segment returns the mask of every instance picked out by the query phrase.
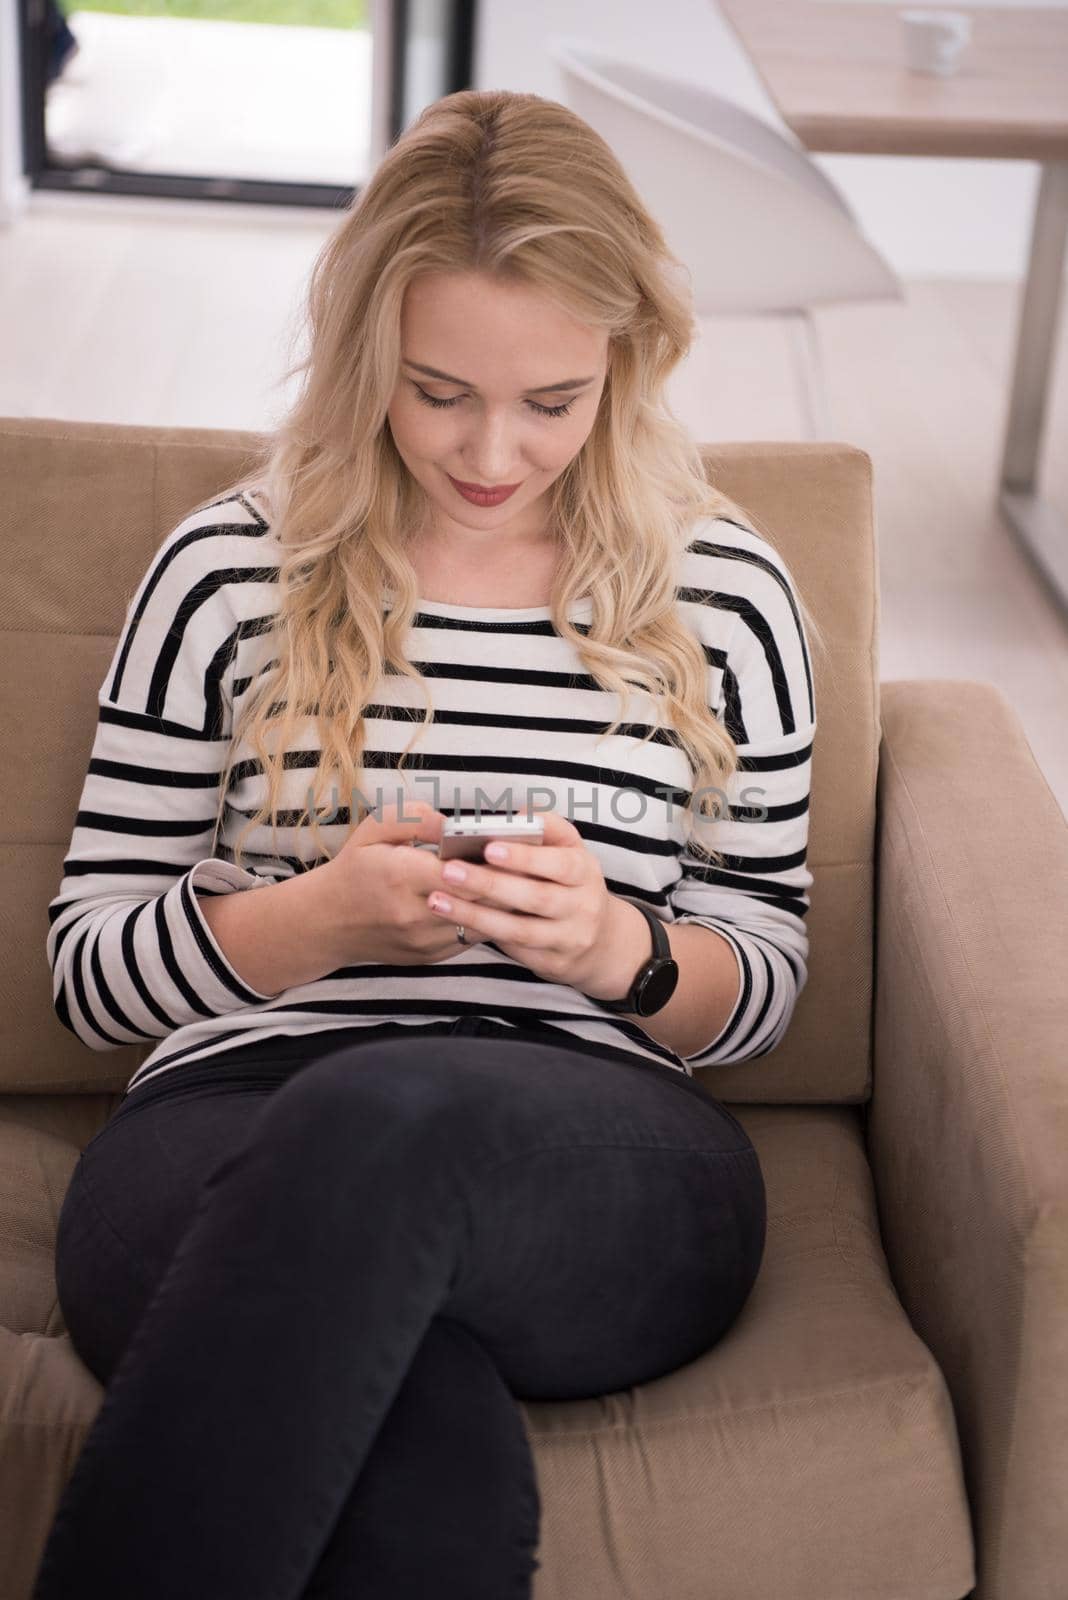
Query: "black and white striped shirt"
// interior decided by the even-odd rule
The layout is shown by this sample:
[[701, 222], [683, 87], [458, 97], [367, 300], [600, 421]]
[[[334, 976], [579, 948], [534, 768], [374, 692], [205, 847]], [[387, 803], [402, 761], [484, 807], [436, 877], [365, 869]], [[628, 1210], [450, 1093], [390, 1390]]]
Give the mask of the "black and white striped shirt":
[[[160, 1041], [128, 1081], [126, 1094], [175, 1067], [262, 1039], [393, 1023], [449, 1022], [468, 1014], [547, 1027], [561, 1036], [683, 1070], [760, 1057], [781, 1041], [807, 977], [808, 818], [815, 707], [810, 654], [791, 576], [780, 554], [760, 534], [724, 517], [700, 521], [680, 563], [677, 610], [705, 648], [708, 701], [738, 744], [740, 765], [726, 790], [731, 809], [698, 833], [725, 857], [713, 868], [686, 851], [682, 824], [693, 775], [644, 689], [633, 689], [627, 721], [611, 739], [597, 741], [619, 710], [619, 697], [600, 688], [552, 625], [549, 607], [497, 609], [420, 601], [405, 652], [428, 678], [437, 719], [394, 771], [425, 705], [416, 685], [401, 674], [385, 673], [365, 714], [366, 742], [360, 793], [368, 799], [423, 798], [448, 816], [524, 809], [528, 790], [572, 822], [598, 859], [609, 891], [640, 900], [668, 923], [695, 922], [718, 931], [735, 951], [740, 981], [737, 1003], [718, 1036], [685, 1059], [567, 983], [547, 981], [484, 941], [432, 965], [359, 963], [269, 997], [249, 987], [223, 954], [200, 911], [197, 894], [262, 889], [319, 860], [308, 825], [296, 828], [318, 764], [313, 718], [284, 777], [275, 854], [269, 825], [245, 836], [246, 868], [234, 866], [232, 843], [265, 794], [261, 765], [250, 752], [235, 766], [215, 856], [208, 852], [236, 707], [270, 662], [280, 552], [257, 495], [239, 494], [186, 517], [161, 543], [133, 598], [98, 698], [98, 724], [59, 892], [50, 904], [47, 951], [58, 1018], [92, 1050]], [[348, 836], [348, 796], [321, 832], [334, 852]], [[580, 626], [592, 613], [588, 597], [574, 603], [570, 616]], [[650, 721], [659, 731], [642, 745]]]

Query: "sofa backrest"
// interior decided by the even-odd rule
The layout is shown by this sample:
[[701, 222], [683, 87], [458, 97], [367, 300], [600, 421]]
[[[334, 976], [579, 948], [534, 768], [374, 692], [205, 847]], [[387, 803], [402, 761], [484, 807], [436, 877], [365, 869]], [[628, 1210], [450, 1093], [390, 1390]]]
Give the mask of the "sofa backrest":
[[[58, 891], [96, 728], [96, 694], [116, 647], [127, 607], [159, 544], [190, 511], [250, 470], [258, 435], [242, 431], [0, 418], [0, 635], [4, 659], [0, 679], [7, 757], [1, 780], [6, 831], [0, 858], [0, 1003], [3, 1007], [0, 1094], [96, 1094], [120, 1091], [155, 1043], [92, 1052], [61, 1024], [54, 1010], [46, 955], [47, 907]], [[858, 1103], [869, 1098], [873, 957], [873, 874], [878, 749], [878, 593], [871, 462], [865, 451], [842, 443], [732, 442], [701, 447], [710, 479], [748, 511], [783, 556], [826, 647], [810, 640], [818, 722], [813, 767], [808, 863], [812, 872], [809, 975], [785, 1038], [775, 1050], [751, 1061], [703, 1070], [698, 1080], [727, 1102]]]

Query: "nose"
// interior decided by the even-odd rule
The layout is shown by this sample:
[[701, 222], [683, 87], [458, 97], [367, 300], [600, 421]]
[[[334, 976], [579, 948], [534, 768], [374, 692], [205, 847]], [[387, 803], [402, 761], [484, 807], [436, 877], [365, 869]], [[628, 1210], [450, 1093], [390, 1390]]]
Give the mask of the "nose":
[[511, 442], [511, 423], [509, 418], [501, 416], [496, 418], [488, 417], [472, 422], [470, 436], [463, 454], [464, 471], [455, 475], [467, 482], [488, 485], [501, 485], [520, 481], [523, 474], [517, 467], [518, 452]]

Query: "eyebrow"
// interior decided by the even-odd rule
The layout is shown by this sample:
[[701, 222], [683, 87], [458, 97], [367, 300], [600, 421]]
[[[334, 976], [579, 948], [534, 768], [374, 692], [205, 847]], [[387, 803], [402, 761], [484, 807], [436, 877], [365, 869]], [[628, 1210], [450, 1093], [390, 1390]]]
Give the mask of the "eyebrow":
[[[402, 358], [403, 364], [411, 367], [431, 377], [459, 385], [474, 390], [475, 386], [464, 380], [429, 366]], [[595, 374], [588, 377], [572, 379], [537, 387], [523, 392], [530, 394], [567, 391], [579, 388], [593, 381]]]

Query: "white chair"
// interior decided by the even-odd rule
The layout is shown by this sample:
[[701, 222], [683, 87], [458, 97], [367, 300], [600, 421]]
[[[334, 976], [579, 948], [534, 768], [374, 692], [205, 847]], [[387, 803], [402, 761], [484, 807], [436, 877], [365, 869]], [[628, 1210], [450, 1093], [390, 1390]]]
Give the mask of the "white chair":
[[636, 64], [611, 57], [593, 43], [557, 33], [548, 39], [548, 49], [565, 82], [562, 99], [604, 138], [665, 233], [669, 246], [690, 271], [696, 316], [777, 315], [786, 319], [808, 436], [823, 440], [832, 437], [831, 415], [812, 308], [817, 305], [904, 298], [897, 275], [864, 236], [847, 201], [798, 143], [792, 143], [766, 122], [702, 85], [656, 73]]

